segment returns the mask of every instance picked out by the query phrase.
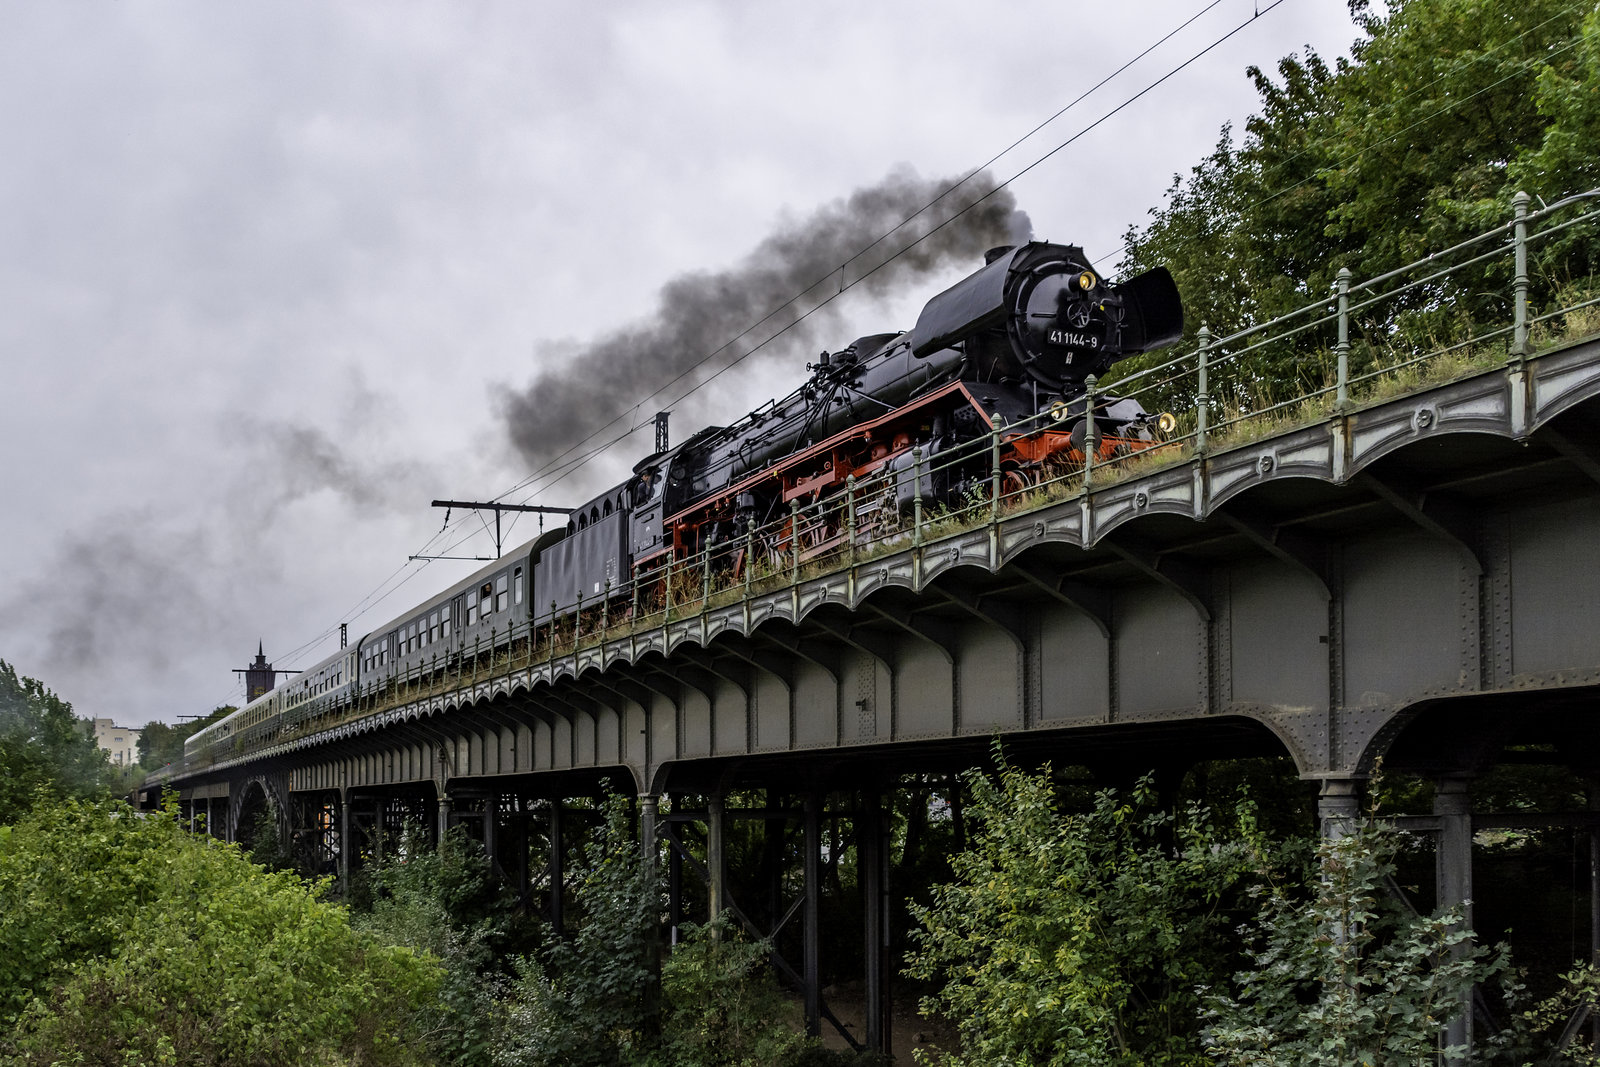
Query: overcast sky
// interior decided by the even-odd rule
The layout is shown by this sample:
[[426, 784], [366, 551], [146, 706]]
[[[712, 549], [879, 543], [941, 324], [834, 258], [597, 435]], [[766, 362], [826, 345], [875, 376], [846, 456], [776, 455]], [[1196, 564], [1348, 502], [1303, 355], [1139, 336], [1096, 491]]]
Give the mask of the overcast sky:
[[[235, 675], [262, 642], [279, 667], [305, 667], [337, 647], [337, 623], [350, 619], [353, 639], [466, 573], [473, 563], [406, 564], [416, 551], [488, 554], [493, 540], [461, 524], [442, 536], [433, 497], [490, 499], [535, 473], [512, 445], [501, 398], [605, 338], [659, 315], [659, 292], [676, 278], [748, 269], [754, 251], [865, 186], [966, 174], [1203, 8], [1205, 0], [1092, 5], [1076, 2], [687, 3], [635, 2], [103, 2], [10, 3], [0, 15], [0, 593], [0, 658], [43, 680], [84, 714], [132, 725], [196, 714], [243, 696]], [[1109, 273], [1122, 237], [1256, 100], [1244, 70], [1310, 45], [1331, 58], [1356, 38], [1343, 0], [1267, 0], [1220, 0], [1191, 26], [990, 167], [998, 179], [1013, 176], [1244, 21], [1252, 24], [1018, 179], [1010, 188], [1039, 238], [1080, 244]], [[812, 345], [778, 343], [674, 409], [675, 438], [793, 388]], [[924, 300], [978, 264], [948, 264], [885, 293], [845, 295], [822, 343], [908, 327]], [[509, 498], [561, 504], [603, 487], [650, 447], [647, 428], [554, 486], [535, 482]], [[593, 381], [593, 387], [639, 402], [660, 381]]]

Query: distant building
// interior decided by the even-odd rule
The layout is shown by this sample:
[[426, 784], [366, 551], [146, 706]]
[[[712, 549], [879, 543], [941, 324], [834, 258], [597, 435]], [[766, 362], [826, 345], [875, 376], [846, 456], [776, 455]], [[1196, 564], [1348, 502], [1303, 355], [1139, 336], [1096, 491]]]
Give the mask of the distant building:
[[111, 764], [118, 766], [132, 766], [138, 763], [138, 742], [141, 735], [140, 729], [117, 726], [111, 718], [95, 718], [93, 722], [95, 739], [99, 747], [109, 753]]
[[258, 644], [258, 653], [254, 662], [247, 668], [235, 672], [245, 674], [246, 690], [246, 704], [271, 691], [275, 686], [275, 677], [277, 673], [290, 673], [275, 671], [271, 663], [265, 661], [263, 644]]

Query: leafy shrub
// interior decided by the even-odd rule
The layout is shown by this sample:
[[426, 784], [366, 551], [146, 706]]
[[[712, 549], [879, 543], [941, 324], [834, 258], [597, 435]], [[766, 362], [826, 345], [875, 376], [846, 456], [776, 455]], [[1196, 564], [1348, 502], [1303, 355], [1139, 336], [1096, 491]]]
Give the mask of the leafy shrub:
[[68, 802], [36, 808], [24, 821], [0, 831], [0, 982], [0, 1026], [12, 1029], [0, 1042], [8, 1063], [55, 1064], [66, 1049], [82, 1064], [198, 1064], [413, 1063], [414, 1019], [437, 985], [436, 965], [414, 952], [385, 946], [352, 930], [343, 909], [317, 899], [315, 890], [291, 875], [266, 872], [245, 860], [236, 847], [183, 831], [168, 813], [143, 816], [120, 802]]
[[489, 1062], [493, 1029], [506, 982], [497, 965], [512, 925], [512, 902], [494, 881], [482, 846], [457, 827], [447, 835], [441, 848], [409, 848], [370, 867], [363, 878], [364, 902], [355, 919], [357, 928], [384, 942], [428, 953], [442, 962], [442, 974], [437, 998], [424, 1007], [422, 1023], [428, 1049], [436, 1063], [468, 1067]]
[[954, 882], [936, 887], [931, 905], [911, 907], [920, 928], [914, 932], [907, 974], [942, 984], [921, 1006], [955, 1021], [961, 1037], [961, 1052], [917, 1052], [950, 1065], [1012, 1063], [1108, 1065], [1208, 1063], [1199, 1041], [1201, 999], [1197, 988], [1225, 977], [1233, 964], [1226, 934], [1244, 900], [1244, 889], [1269, 862], [1249, 805], [1242, 803], [1233, 826], [1218, 826], [1207, 809], [1194, 804], [1178, 815], [1159, 810], [1148, 778], [1128, 795], [1100, 791], [1086, 814], [1064, 813], [1048, 771], [1032, 775], [1002, 761], [997, 781], [974, 771], [965, 777], [971, 795], [966, 812], [973, 828], [969, 848], [953, 859]]
[[662, 1042], [667, 1063], [712, 1067], [759, 1067], [780, 1062], [793, 1063], [788, 1057], [808, 1047], [794, 1005], [783, 996], [767, 966], [771, 944], [743, 940], [725, 914], [707, 926], [684, 925], [685, 940], [666, 958], [661, 972], [664, 1009]]

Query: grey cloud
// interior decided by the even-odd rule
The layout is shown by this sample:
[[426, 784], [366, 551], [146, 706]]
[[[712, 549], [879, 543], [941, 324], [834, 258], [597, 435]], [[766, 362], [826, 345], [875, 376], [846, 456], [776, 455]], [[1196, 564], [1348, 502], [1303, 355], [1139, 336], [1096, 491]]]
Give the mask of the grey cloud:
[[504, 393], [500, 408], [510, 439], [526, 463], [536, 470], [625, 413], [651, 391], [682, 375], [695, 382], [789, 326], [784, 350], [808, 343], [840, 324], [831, 306], [801, 321], [800, 316], [837, 290], [855, 286], [876, 297], [920, 280], [951, 262], [976, 261], [984, 249], [1009, 239], [1019, 223], [1013, 198], [1005, 189], [981, 200], [994, 184], [986, 173], [973, 178], [879, 243], [872, 243], [955, 184], [955, 179], [924, 179], [902, 168], [874, 186], [862, 188], [767, 237], [739, 265], [724, 271], [685, 274], [662, 286], [656, 312], [649, 319], [609, 333], [569, 354], [560, 369], [544, 372], [525, 388]]

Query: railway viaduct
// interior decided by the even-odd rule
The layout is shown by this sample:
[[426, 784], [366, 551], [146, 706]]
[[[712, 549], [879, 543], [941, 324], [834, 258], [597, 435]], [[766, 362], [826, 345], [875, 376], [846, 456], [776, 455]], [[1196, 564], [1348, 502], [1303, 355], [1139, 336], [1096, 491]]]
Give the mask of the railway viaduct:
[[[284, 814], [283, 832], [313, 838], [329, 868], [346, 874], [375, 828], [413, 816], [436, 828], [465, 823], [526, 889], [529, 833], [559, 833], [563, 799], [611, 788], [635, 793], [641, 835], [671, 864], [675, 921], [685, 872], [705, 878], [709, 896], [755, 927], [728, 891], [722, 840], [728, 819], [744, 816], [783, 821], [803, 845], [801, 890], [782, 918], [804, 928], [799, 960], [778, 963], [804, 992], [811, 1026], [829, 1013], [819, 994], [819, 859], [824, 821], [847, 813], [857, 837], [864, 910], [866, 1045], [883, 1043], [887, 867], [881, 789], [898, 775], [944, 773], [983, 762], [996, 737], [1012, 752], [1095, 769], [1111, 780], [1225, 756], [1286, 755], [1319, 792], [1318, 814], [1330, 831], [1356, 816], [1362, 784], [1377, 765], [1434, 782], [1433, 812], [1409, 823], [1434, 838], [1439, 902], [1471, 898], [1474, 834], [1495, 827], [1570, 826], [1590, 836], [1589, 864], [1600, 864], [1600, 835], [1589, 813], [1473, 811], [1470, 783], [1502, 760], [1548, 762], [1600, 782], [1600, 340], [1588, 339], [1442, 385], [1346, 409], [1310, 425], [1208, 450], [1027, 510], [880, 554], [581, 648], [413, 694], [381, 711], [174, 777], [184, 809], [232, 838], [265, 801]], [[724, 797], [765, 795], [761, 810], [733, 811]]]

